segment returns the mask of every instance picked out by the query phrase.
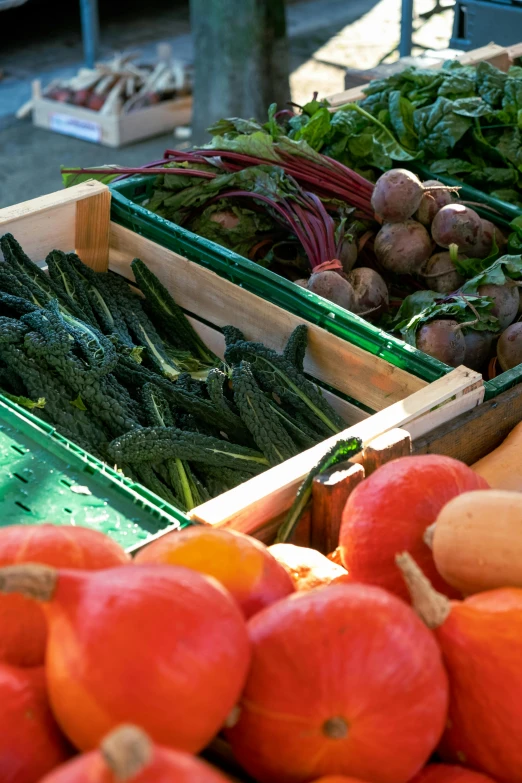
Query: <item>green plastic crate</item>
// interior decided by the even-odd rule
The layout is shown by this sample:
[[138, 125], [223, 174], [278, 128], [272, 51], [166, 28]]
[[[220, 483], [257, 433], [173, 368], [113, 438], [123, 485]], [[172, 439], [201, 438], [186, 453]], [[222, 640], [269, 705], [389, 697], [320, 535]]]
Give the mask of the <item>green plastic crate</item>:
[[12, 524], [25, 524], [32, 525], [50, 522], [57, 524], [86, 526], [100, 531], [110, 536], [128, 551], [139, 548], [156, 536], [191, 524], [190, 520], [152, 492], [122, 476], [62, 436], [52, 427], [0, 395], [0, 527]]
[[[221, 276], [351, 343], [428, 382], [432, 382], [450, 372], [452, 368], [405, 343], [346, 310], [290, 282], [242, 256], [158, 216], [142, 205], [152, 192], [155, 176], [138, 176], [111, 183], [112, 198], [111, 217], [114, 221], [175, 252], [214, 271]], [[463, 187], [461, 182], [440, 177], [441, 182], [461, 187], [464, 198], [484, 205], [475, 209], [485, 218], [492, 218], [507, 233], [510, 221], [519, 213], [516, 208], [494, 200], [471, 187]], [[485, 399], [490, 399], [522, 381], [522, 364], [494, 379], [485, 382]], [[417, 171], [425, 178], [433, 178], [429, 171], [418, 166]]]

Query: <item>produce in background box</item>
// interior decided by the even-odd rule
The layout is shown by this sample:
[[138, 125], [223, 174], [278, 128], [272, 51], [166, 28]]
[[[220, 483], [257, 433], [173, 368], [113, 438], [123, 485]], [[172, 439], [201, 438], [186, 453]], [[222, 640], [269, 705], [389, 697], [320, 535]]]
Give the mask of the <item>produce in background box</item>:
[[465, 595], [503, 587], [522, 587], [522, 493], [491, 489], [487, 491], [472, 491], [454, 498], [442, 508], [434, 524], [428, 529], [427, 540], [432, 550], [436, 568], [445, 581]]
[[238, 721], [227, 733], [235, 756], [248, 773], [261, 783], [305, 783], [323, 775], [339, 774], [358, 777], [376, 783], [405, 783], [421, 768], [437, 745], [445, 724], [448, 704], [447, 677], [434, 638], [405, 603], [379, 588], [356, 584], [331, 586], [298, 594], [274, 604], [251, 619], [248, 626], [253, 652], [252, 663], [241, 700]]
[[45, 663], [50, 702], [58, 723], [74, 745], [81, 751], [93, 750], [108, 732], [124, 721], [133, 722], [140, 726], [158, 743], [195, 753], [202, 749], [217, 733], [239, 698], [247, 674], [251, 653], [244, 619], [235, 601], [217, 581], [186, 568], [170, 566], [134, 566], [91, 572], [53, 569], [46, 566], [30, 564], [0, 568], [0, 592], [30, 595], [46, 604], [49, 634]]
[[50, 708], [46, 691], [44, 667], [34, 667], [30, 669], [22, 669], [0, 663], [0, 767], [2, 783], [37, 783], [41, 777], [71, 756], [72, 750], [61, 733]]
[[[118, 544], [99, 531], [83, 527], [43, 524], [39, 525], [11, 525], [0, 529], [0, 566], [13, 565], [19, 563], [40, 563], [57, 568], [89, 570], [100, 570], [130, 563], [130, 558]], [[36, 600], [19, 595], [0, 595], [0, 662], [25, 667], [43, 665], [47, 634], [44, 611]]]
[[42, 779], [39, 783], [118, 783], [122, 782], [135, 783], [227, 783], [227, 778], [204, 762], [186, 753], [153, 744], [150, 738], [140, 729], [131, 725], [122, 725], [114, 730], [101, 741], [99, 749], [83, 755], [62, 766], [58, 767]]
[[233, 530], [215, 529], [204, 526], [195, 526], [179, 531], [175, 531], [162, 536], [137, 552], [133, 563], [140, 564], [160, 563], [187, 567], [216, 578], [237, 601], [247, 619], [272, 603], [294, 592], [293, 582], [285, 569], [262, 543], [251, 537]]
[[125, 280], [111, 273], [95, 273], [74, 254], [53, 250], [46, 259], [49, 276], [31, 261], [9, 233], [0, 239], [5, 261], [0, 267], [0, 342], [0, 390], [57, 428], [59, 432], [184, 512], [346, 428], [343, 420], [302, 372], [307, 340], [306, 325], [297, 326], [281, 356], [260, 343], [248, 342], [235, 327], [224, 327], [226, 347], [225, 364], [205, 345], [171, 295], [140, 259], [134, 259], [131, 267], [144, 298], [137, 295]]
[[442, 652], [444, 663], [449, 676], [450, 700], [447, 725], [440, 749], [443, 760], [454, 763], [463, 763], [492, 777], [499, 783], [520, 783], [522, 779], [522, 749], [516, 727], [521, 726], [522, 694], [522, 676], [519, 663], [522, 652], [522, 590], [515, 588], [505, 588], [477, 594], [462, 601], [451, 601], [435, 591], [420, 569], [407, 553], [396, 558], [410, 591], [414, 607], [427, 626], [432, 629]]
[[459, 594], [444, 581], [437, 571], [431, 551], [424, 540], [425, 531], [436, 519], [443, 506], [454, 497], [471, 490], [488, 488], [487, 482], [463, 463], [449, 457], [436, 455], [420, 455], [400, 458], [383, 465], [357, 486], [350, 495], [344, 509], [339, 539], [342, 563], [354, 581], [377, 585], [408, 601], [409, 593], [395, 564], [395, 553], [406, 550], [413, 556], [439, 590], [455, 598]]

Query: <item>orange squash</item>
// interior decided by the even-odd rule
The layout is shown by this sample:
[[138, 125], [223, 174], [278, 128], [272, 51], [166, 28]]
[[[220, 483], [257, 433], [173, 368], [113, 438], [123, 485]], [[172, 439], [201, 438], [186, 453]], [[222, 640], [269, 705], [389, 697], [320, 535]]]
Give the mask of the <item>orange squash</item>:
[[432, 764], [427, 766], [410, 781], [410, 783], [496, 783], [493, 779], [480, 773], [465, 768], [460, 766], [441, 764]]
[[143, 727], [156, 742], [191, 752], [198, 752], [214, 737], [239, 697], [249, 665], [250, 647], [244, 619], [235, 601], [217, 581], [186, 568], [160, 565], [124, 567], [93, 572], [54, 569], [40, 565], [22, 565], [0, 568], [0, 591], [30, 594], [44, 602], [50, 628], [46, 654], [46, 673], [51, 705], [59, 724], [76, 747], [82, 751], [94, 749], [108, 732], [124, 721], [131, 721]]
[[268, 605], [294, 592], [294, 586], [288, 574], [262, 543], [247, 535], [230, 530], [216, 529], [204, 526], [194, 526], [181, 531], [175, 531], [159, 538], [137, 553], [135, 563], [160, 563], [185, 566], [214, 577], [226, 588], [238, 602], [244, 614], [248, 618]]
[[474, 471], [485, 479], [492, 488], [522, 492], [522, 466], [520, 457], [522, 446], [522, 422], [520, 422], [497, 448], [471, 466]]
[[456, 495], [476, 489], [488, 489], [487, 482], [463, 463], [451, 458], [437, 455], [422, 455], [399, 458], [383, 465], [357, 486], [350, 496], [344, 509], [340, 534], [341, 557], [344, 566], [355, 581], [380, 586], [408, 601], [409, 595], [394, 560], [396, 552], [409, 551], [438, 590], [456, 598], [459, 594], [445, 582], [436, 570], [431, 551], [423, 539], [426, 528], [433, 523], [442, 507]]
[[328, 585], [338, 580], [345, 581], [350, 581], [346, 569], [331, 560], [315, 549], [284, 543], [271, 545], [268, 550], [288, 572], [292, 580], [296, 590], [300, 591], [313, 589], [316, 587]]
[[[37, 562], [56, 567], [77, 568], [91, 570], [107, 568], [130, 562], [130, 558], [119, 545], [100, 532], [82, 527], [45, 524], [36, 526], [14, 525], [0, 529], [0, 566], [29, 562]], [[40, 606], [34, 601], [19, 595], [0, 596], [0, 661], [17, 666], [36, 666], [43, 665], [47, 630], [44, 615]]]
[[0, 664], [0, 780], [4, 783], [35, 783], [46, 773], [70, 757], [71, 751], [54, 719], [49, 706], [45, 685], [45, 674], [43, 668], [23, 669]]
[[367, 783], [356, 778], [339, 775], [331, 775], [316, 780], [312, 783]]
[[378, 783], [404, 783], [423, 766], [440, 739], [446, 719], [448, 699], [447, 681], [439, 650], [432, 635], [404, 602], [378, 588], [354, 584], [340, 585], [299, 593], [268, 608], [249, 621], [249, 632], [253, 648], [252, 664], [240, 704], [237, 723], [227, 730], [235, 757], [251, 776], [262, 783], [304, 783], [326, 775], [346, 775]]
[[124, 725], [117, 728], [103, 739], [99, 749], [80, 756], [48, 774], [40, 783], [203, 783], [226, 783], [227, 779], [219, 772], [204, 762], [186, 753], [155, 745], [143, 731], [132, 725]]
[[428, 531], [430, 544], [437, 569], [446, 582], [465, 595], [503, 587], [522, 587], [522, 493], [518, 492], [491, 489], [487, 491], [477, 491], [466, 493], [453, 499], [441, 510], [434, 525]]
[[451, 601], [435, 590], [408, 554], [402, 554], [397, 559], [410, 590], [414, 606], [428, 627], [432, 628], [442, 651], [450, 685], [450, 702], [447, 726], [440, 749], [442, 760], [469, 766], [490, 776], [500, 783], [522, 783], [522, 749], [519, 732], [513, 728], [522, 726], [522, 670], [520, 663], [522, 656], [522, 589], [506, 588], [480, 593], [461, 601]]

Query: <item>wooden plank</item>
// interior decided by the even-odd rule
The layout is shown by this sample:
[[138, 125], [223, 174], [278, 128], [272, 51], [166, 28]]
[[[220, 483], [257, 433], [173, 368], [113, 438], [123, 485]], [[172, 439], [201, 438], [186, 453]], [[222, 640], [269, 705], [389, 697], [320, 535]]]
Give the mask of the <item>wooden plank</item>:
[[50, 250], [57, 248], [67, 251], [75, 250], [75, 232], [77, 204], [108, 192], [107, 186], [93, 180], [89, 180], [76, 186], [34, 199], [0, 210], [0, 234], [12, 233], [32, 260], [41, 261]]
[[315, 477], [312, 487], [312, 513], [311, 546], [326, 555], [335, 550], [339, 542], [339, 533], [343, 511], [347, 500], [352, 491], [365, 478], [365, 468], [360, 464], [349, 462], [345, 466], [341, 465], [321, 475]]
[[410, 455], [412, 447], [410, 434], [405, 430], [399, 428], [395, 428], [377, 437], [369, 443], [364, 452], [364, 466], [366, 475], [370, 475], [378, 468], [385, 463], [397, 458]]
[[471, 407], [477, 403], [476, 396], [472, 393], [465, 395], [466, 390], [473, 388], [481, 379], [480, 375], [464, 367], [460, 367], [404, 400], [396, 403], [293, 458], [251, 479], [240, 486], [194, 509], [190, 514], [195, 520], [217, 526], [229, 526], [247, 533], [254, 531], [287, 510], [293, 501], [298, 487], [304, 478], [331, 447], [340, 439], [357, 436], [362, 439], [364, 447], [377, 436], [397, 427], [405, 427], [416, 418], [445, 403], [457, 395], [464, 394]]
[[305, 372], [374, 410], [379, 410], [427, 386], [426, 382], [349, 343], [222, 278], [213, 272], [119, 225], [111, 223], [110, 248], [110, 268], [131, 280], [132, 273], [129, 267], [130, 261], [136, 256], [142, 257], [151, 270], [172, 293], [177, 302], [187, 310], [220, 327], [232, 323], [243, 330], [248, 339], [261, 341], [273, 349], [281, 351], [293, 329], [300, 323], [308, 323], [308, 348], [305, 360]]
[[[482, 61], [488, 62], [503, 71], [507, 71], [512, 63], [512, 57], [510, 49], [494, 44], [489, 45], [464, 53], [456, 59], [464, 65], [475, 65]], [[362, 100], [365, 96], [363, 89], [366, 85], [363, 84], [333, 95], [327, 98], [330, 105], [330, 109], [335, 111], [342, 105]], [[427, 68], [438, 69], [442, 67], [444, 61], [432, 62], [423, 66]], [[521, 43], [510, 48], [516, 53], [522, 45]]]
[[471, 410], [448, 422], [426, 435], [413, 440], [413, 453], [418, 454], [435, 453], [453, 457], [463, 461], [467, 464], [472, 464], [483, 457], [501, 443], [515, 425], [522, 421], [522, 385], [518, 385], [495, 398], [484, 403], [479, 408]]
[[110, 212], [111, 193], [107, 187], [105, 190], [89, 198], [77, 202], [76, 209], [75, 244], [76, 251], [83, 262], [97, 272], [103, 272], [108, 270], [109, 244]]

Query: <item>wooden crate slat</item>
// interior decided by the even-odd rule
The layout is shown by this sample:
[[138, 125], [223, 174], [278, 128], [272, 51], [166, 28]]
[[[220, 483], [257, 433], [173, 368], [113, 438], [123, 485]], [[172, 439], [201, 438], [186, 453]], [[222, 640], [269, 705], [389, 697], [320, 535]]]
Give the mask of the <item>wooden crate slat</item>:
[[75, 238], [75, 249], [82, 261], [97, 272], [105, 272], [108, 268], [110, 217], [110, 209], [111, 195], [110, 190], [106, 189], [90, 198], [78, 201], [76, 205]]
[[[193, 509], [191, 516], [199, 522], [217, 526], [227, 526], [250, 533], [255, 531], [269, 520], [280, 515], [289, 508], [303, 479], [331, 447], [340, 439], [356, 436], [362, 439], [364, 446], [379, 435], [397, 427], [404, 428], [409, 431], [409, 424], [417, 418], [444, 404], [454, 397], [463, 395], [470, 408], [478, 404], [483, 398], [483, 390], [476, 386], [483, 381], [479, 374], [464, 367], [460, 367], [404, 400], [396, 403], [308, 450], [212, 500]], [[424, 417], [425, 432], [430, 429], [429, 417]]]
[[427, 434], [413, 440], [413, 450], [415, 454], [435, 453], [453, 457], [470, 465], [483, 457], [498, 446], [515, 426], [522, 420], [522, 386], [518, 385], [508, 390], [497, 397], [484, 403], [479, 407], [448, 421]]
[[[220, 327], [232, 323], [241, 328], [248, 339], [262, 341], [275, 350], [281, 351], [295, 326], [306, 321], [222, 278], [213, 272], [117, 224], [111, 224], [110, 249], [110, 268], [127, 278], [133, 278], [128, 262], [137, 255], [145, 262], [171, 292], [178, 303], [187, 310], [206, 319]], [[329, 333], [317, 326], [308, 323], [308, 348], [305, 363], [306, 372], [374, 410], [379, 410], [426, 386], [426, 382], [357, 347]]]
[[100, 198], [108, 205], [111, 193], [106, 185], [91, 180], [69, 188], [9, 207], [0, 210], [0, 235], [10, 232], [22, 246], [31, 259], [35, 261], [43, 260], [50, 250], [59, 248], [65, 251], [76, 250], [76, 231], [77, 205], [85, 201], [86, 210], [90, 210], [89, 200]]

